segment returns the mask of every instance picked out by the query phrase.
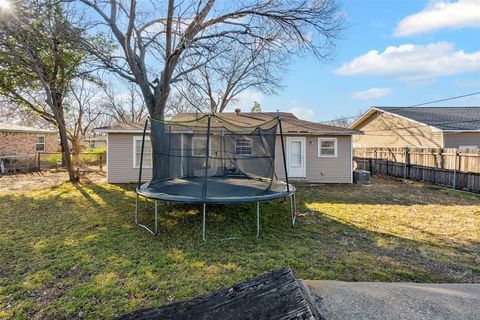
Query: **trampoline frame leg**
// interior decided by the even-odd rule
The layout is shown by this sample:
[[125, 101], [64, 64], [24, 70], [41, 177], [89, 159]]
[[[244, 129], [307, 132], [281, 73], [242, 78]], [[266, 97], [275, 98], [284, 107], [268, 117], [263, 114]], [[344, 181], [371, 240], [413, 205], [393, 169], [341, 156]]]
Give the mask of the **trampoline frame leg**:
[[[141, 227], [142, 227], [151, 233], [151, 234], [156, 235], [158, 232], [158, 202], [159, 201], [155, 200], [155, 227], [153, 232], [150, 228], [143, 224], [139, 223], [138, 216], [138, 209], [139, 205], [138, 204], [139, 200], [139, 196], [137, 193], [136, 197], [135, 208], [135, 224], [136, 224]], [[146, 203], [146, 198], [144, 198], [145, 200], [145, 205]]]
[[295, 226], [296, 220], [296, 203], [295, 194], [293, 193], [289, 195], [290, 205], [291, 212], [292, 218], [292, 226]]
[[259, 204], [261, 203], [257, 201], [257, 214], [256, 218], [257, 222], [257, 228], [256, 237], [258, 238], [260, 234], [260, 213]]
[[203, 241], [206, 241], [205, 232], [206, 234], [206, 203], [204, 203], [203, 206], [203, 212], [202, 229], [202, 237]]

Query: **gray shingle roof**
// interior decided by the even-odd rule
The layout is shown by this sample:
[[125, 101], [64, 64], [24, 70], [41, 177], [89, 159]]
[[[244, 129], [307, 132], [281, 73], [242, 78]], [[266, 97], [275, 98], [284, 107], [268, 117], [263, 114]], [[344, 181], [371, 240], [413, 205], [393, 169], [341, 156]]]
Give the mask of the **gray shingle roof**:
[[377, 109], [392, 113], [407, 118], [444, 130], [457, 130], [459, 131], [480, 130], [480, 107], [404, 107], [406, 108], [398, 107], [374, 107]]

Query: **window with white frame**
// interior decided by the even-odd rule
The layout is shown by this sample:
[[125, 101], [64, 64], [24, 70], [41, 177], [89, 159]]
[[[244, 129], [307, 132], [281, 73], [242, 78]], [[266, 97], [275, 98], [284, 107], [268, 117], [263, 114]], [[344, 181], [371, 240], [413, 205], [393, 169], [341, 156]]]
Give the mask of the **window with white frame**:
[[[206, 153], [206, 151], [207, 137], [201, 136], [197, 136], [192, 138], [192, 155], [194, 156], [201, 157], [205, 157]], [[211, 154], [211, 139], [209, 142], [210, 147], [209, 148], [209, 154]]]
[[36, 138], [36, 151], [45, 151], [45, 135], [37, 135]]
[[[133, 142], [133, 167], [135, 168], [140, 168], [142, 149], [142, 136], [135, 136]], [[150, 139], [149, 137], [145, 137], [145, 141], [143, 155], [143, 162], [142, 167], [145, 168], [152, 168], [152, 148], [151, 144]]]
[[336, 157], [337, 155], [337, 139], [335, 138], [318, 138], [318, 157]]
[[237, 138], [235, 141], [235, 154], [238, 155], [252, 155], [252, 141], [251, 139], [243, 138]]

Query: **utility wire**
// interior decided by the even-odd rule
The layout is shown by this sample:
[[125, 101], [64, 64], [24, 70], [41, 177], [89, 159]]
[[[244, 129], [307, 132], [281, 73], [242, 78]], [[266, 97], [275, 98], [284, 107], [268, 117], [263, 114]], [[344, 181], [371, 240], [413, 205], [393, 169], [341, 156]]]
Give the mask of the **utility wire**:
[[[394, 111], [403, 109], [416, 107], [431, 104], [448, 101], [463, 98], [472, 96], [480, 94], [480, 91], [476, 92], [475, 92], [468, 94], [467, 94], [451, 97], [441, 99], [417, 104], [403, 107], [400, 107], [389, 109], [389, 111]], [[349, 116], [351, 117], [347, 117], [335, 119], [327, 121], [319, 122], [321, 124], [328, 124], [333, 122], [336, 121], [348, 120], [352, 119], [361, 118], [358, 116]]]
[[[397, 130], [403, 130], [416, 128], [423, 127], [437, 127], [441, 125], [445, 125], [461, 123], [468, 123], [479, 122], [480, 124], [480, 118], [476, 119], [464, 120], [453, 121], [449, 121], [436, 123], [432, 125], [425, 124], [421, 123], [416, 125], [401, 127], [395, 126], [397, 127], [386, 128], [382, 129], [368, 130], [368, 132], [363, 134], [364, 135], [375, 135], [373, 134], [368, 134], [371, 132], [381, 132]], [[297, 118], [297, 122], [291, 122], [296, 126], [304, 128], [308, 130], [312, 130], [312, 128], [305, 125], [301, 125]]]

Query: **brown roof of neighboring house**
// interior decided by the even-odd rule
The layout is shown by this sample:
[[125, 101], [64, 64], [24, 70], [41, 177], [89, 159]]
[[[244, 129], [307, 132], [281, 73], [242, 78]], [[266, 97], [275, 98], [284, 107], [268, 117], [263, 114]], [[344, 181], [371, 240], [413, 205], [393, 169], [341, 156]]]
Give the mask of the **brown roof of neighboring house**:
[[[358, 134], [360, 131], [352, 130], [347, 128], [337, 127], [299, 119], [291, 113], [279, 112], [240, 112], [239, 114], [227, 112], [227, 113], [216, 114], [217, 116], [240, 126], [252, 126], [259, 125], [280, 116], [284, 133], [309, 134], [321, 134], [344, 135]], [[96, 128], [97, 131], [102, 132], [116, 133], [127, 132], [139, 132], [143, 131], [144, 123], [132, 123], [126, 124], [113, 125], [108, 127]], [[179, 113], [170, 120], [175, 121], [187, 121], [197, 119], [207, 115], [204, 113]]]
[[21, 132], [36, 133], [40, 133], [55, 134], [56, 132], [55, 130], [45, 129], [36, 128], [27, 126], [24, 126], [12, 124], [0, 123], [0, 132]]

